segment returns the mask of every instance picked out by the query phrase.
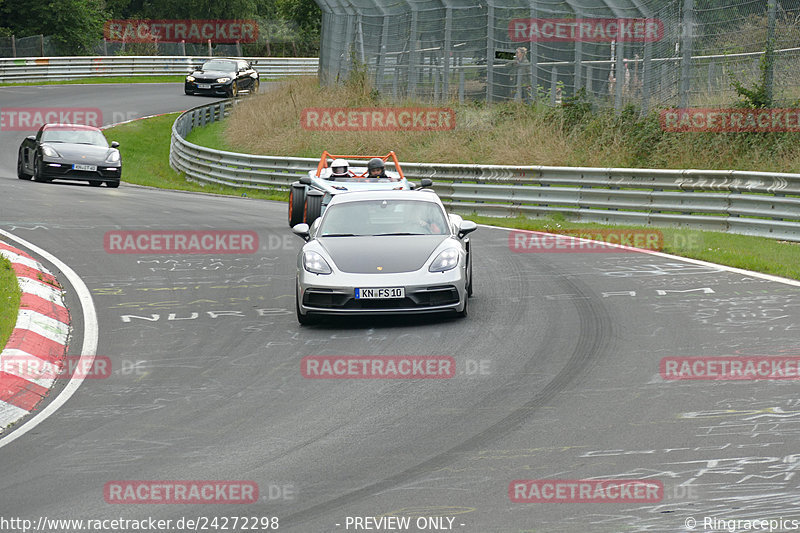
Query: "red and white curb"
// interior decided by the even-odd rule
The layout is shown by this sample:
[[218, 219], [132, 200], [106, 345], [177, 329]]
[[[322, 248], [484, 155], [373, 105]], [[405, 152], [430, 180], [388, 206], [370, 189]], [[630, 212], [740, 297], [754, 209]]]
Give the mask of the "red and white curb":
[[0, 356], [0, 431], [31, 412], [49, 392], [64, 361], [70, 329], [69, 313], [64, 302], [62, 289], [55, 278], [37, 261], [25, 252], [0, 241], [0, 255], [10, 260], [22, 292], [16, 324], [8, 341]]

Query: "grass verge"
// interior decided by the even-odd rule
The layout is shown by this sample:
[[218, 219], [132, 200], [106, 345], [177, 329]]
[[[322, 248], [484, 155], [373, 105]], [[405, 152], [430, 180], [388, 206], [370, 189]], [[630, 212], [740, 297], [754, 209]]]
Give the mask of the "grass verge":
[[[591, 235], [593, 229], [632, 230], [647, 232], [660, 232], [663, 244], [657, 250], [670, 254], [788, 278], [800, 280], [800, 243], [773, 240], [765, 238], [717, 232], [671, 228], [624, 225], [614, 226], [589, 223], [578, 224], [557, 216], [546, 219], [510, 218], [498, 218], [472, 215], [465, 218], [482, 224], [527, 230], [532, 230], [559, 233], [565, 231], [575, 236]], [[575, 235], [572, 230], [576, 230], [582, 235]]]
[[159, 188], [258, 198], [276, 200], [288, 200], [288, 192], [273, 192], [231, 187], [214, 184], [204, 184], [188, 181], [183, 174], [176, 173], [169, 165], [169, 150], [172, 124], [180, 113], [166, 115], [135, 121], [105, 130], [106, 138], [119, 141], [123, 164], [123, 182]]
[[16, 274], [12, 268], [10, 261], [4, 257], [0, 257], [0, 351], [3, 349], [15, 326], [19, 309], [21, 293], [17, 280]]
[[66, 80], [52, 81], [10, 82], [6, 82], [0, 83], [0, 86], [29, 86], [52, 85], [89, 84], [131, 83], [181, 83], [185, 80], [185, 75], [176, 76], [135, 76], [95, 77]]

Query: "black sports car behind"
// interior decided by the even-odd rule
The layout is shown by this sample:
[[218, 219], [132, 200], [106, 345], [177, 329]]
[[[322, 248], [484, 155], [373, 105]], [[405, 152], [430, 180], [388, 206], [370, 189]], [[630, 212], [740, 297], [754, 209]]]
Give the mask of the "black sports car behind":
[[20, 179], [28, 180], [32, 177], [37, 181], [47, 182], [56, 179], [87, 181], [93, 185], [98, 186], [105, 182], [108, 187], [119, 187], [122, 165], [117, 141], [109, 145], [101, 130], [91, 126], [72, 124], [44, 124], [35, 135], [29, 136], [24, 139], [18, 151], [17, 174]]
[[200, 70], [195, 71], [186, 77], [184, 90], [186, 95], [202, 94], [218, 96], [236, 97], [243, 90], [251, 94], [257, 93], [259, 85], [259, 74], [247, 61], [238, 59], [213, 59], [204, 63]]

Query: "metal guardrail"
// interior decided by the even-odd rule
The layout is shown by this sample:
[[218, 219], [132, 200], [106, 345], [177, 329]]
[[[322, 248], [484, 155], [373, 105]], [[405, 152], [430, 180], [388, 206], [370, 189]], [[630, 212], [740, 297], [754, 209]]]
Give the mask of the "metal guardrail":
[[[95, 57], [77, 56], [76, 57], [22, 58], [0, 58], [0, 82], [17, 82], [47, 80], [60, 80], [93, 77], [128, 76], [184, 75], [209, 58], [201, 56], [99, 56]], [[318, 70], [318, 58], [311, 58], [256, 57], [247, 59], [253, 64], [263, 78], [293, 75], [315, 75]]]
[[[448, 207], [455, 212], [495, 216], [515, 216], [519, 214], [534, 216], [562, 213], [575, 221], [604, 223], [684, 227], [767, 237], [800, 242], [800, 174], [794, 174], [722, 170], [677, 170], [609, 168], [402, 163], [404, 173], [409, 180], [434, 179], [434, 189]], [[173, 125], [170, 154], [170, 165], [193, 180], [254, 189], [284, 189], [316, 166], [319, 159], [251, 155], [216, 150], [188, 142], [184, 139], [192, 129], [224, 118], [234, 106], [236, 100], [226, 100], [190, 109], [179, 116]]]

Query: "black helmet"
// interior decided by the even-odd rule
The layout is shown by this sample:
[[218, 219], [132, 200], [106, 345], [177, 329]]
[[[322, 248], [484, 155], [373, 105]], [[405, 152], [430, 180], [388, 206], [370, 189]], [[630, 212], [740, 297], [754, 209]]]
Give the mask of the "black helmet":
[[368, 163], [367, 167], [368, 171], [370, 171], [374, 169], [379, 169], [377, 168], [384, 169], [385, 165], [382, 159], [378, 158], [372, 158]]

